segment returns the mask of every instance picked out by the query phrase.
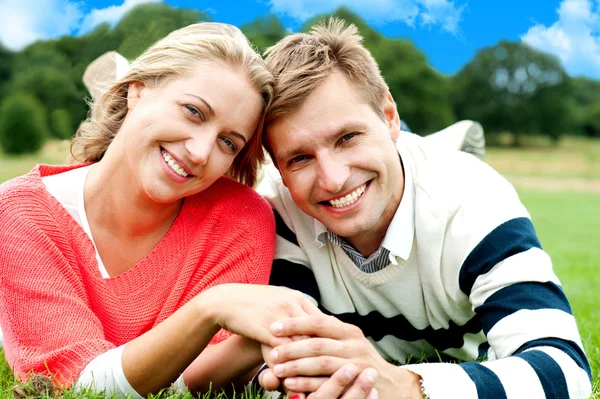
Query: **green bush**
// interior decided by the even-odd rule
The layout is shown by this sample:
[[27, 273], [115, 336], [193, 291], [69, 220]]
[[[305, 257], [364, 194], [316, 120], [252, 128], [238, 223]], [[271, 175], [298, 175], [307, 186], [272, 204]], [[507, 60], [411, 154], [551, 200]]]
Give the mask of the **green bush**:
[[22, 92], [12, 94], [6, 97], [0, 107], [0, 143], [5, 153], [16, 154], [31, 153], [38, 150], [43, 146], [45, 139], [49, 136], [49, 132], [45, 110], [42, 104], [32, 94]]
[[57, 109], [51, 112], [50, 119], [50, 125], [52, 132], [52, 136], [62, 139], [71, 139], [74, 133], [72, 128], [71, 117], [70, 112], [65, 109]]

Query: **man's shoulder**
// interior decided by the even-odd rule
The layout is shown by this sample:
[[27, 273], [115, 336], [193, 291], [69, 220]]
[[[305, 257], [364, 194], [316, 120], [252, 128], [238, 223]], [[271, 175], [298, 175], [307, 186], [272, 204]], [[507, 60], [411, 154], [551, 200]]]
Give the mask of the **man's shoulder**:
[[437, 198], [446, 202], [461, 202], [467, 199], [484, 195], [495, 195], [504, 194], [513, 195], [514, 189], [509, 182], [489, 165], [472, 155], [461, 151], [441, 149], [430, 146], [421, 138], [411, 140], [404, 150], [410, 157], [412, 164], [411, 172], [413, 176], [416, 190], [430, 197]]

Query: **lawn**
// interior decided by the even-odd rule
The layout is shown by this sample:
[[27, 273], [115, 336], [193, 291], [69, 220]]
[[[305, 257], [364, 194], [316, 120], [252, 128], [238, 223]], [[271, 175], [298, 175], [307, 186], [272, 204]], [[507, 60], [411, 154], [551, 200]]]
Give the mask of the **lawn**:
[[[600, 335], [597, 330], [600, 325], [600, 312], [597, 308], [600, 301], [600, 274], [597, 269], [600, 257], [600, 142], [570, 138], [557, 147], [547, 147], [532, 149], [493, 149], [488, 152], [487, 161], [515, 184], [522, 200], [529, 210], [544, 248], [552, 257], [555, 269], [570, 300], [593, 371], [594, 385], [594, 398], [600, 399]], [[41, 154], [22, 158], [0, 156], [0, 182], [16, 175], [26, 172], [37, 162], [62, 163], [68, 154], [68, 142], [54, 142], [48, 144]], [[11, 389], [14, 383], [10, 371], [0, 354], [0, 398], [12, 398]], [[73, 396], [65, 394], [65, 399]]]

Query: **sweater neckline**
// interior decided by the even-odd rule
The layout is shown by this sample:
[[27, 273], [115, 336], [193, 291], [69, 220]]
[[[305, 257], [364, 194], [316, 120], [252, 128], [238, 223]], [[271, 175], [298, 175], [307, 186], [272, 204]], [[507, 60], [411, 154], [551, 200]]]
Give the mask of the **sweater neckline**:
[[[135, 282], [146, 281], [149, 275], [155, 277], [162, 273], [153, 269], [161, 266], [151, 260], [159, 258], [155, 255], [160, 253], [160, 258], [167, 257], [171, 261], [181, 257], [184, 252], [185, 244], [186, 217], [189, 207], [189, 202], [184, 198], [182, 206], [173, 223], [165, 235], [147, 254], [128, 270], [117, 275], [104, 278], [99, 271], [97, 261], [93, 261], [93, 270], [87, 271], [98, 280], [117, 283], [122, 282], [127, 289], [123, 294], [130, 294]], [[43, 193], [45, 200], [55, 209], [55, 214], [63, 226], [77, 234], [79, 245], [83, 245], [87, 256], [91, 256], [95, 259], [96, 248], [81, 226], [46, 188], [41, 179], [42, 177], [60, 173], [90, 165], [90, 163], [61, 166], [48, 165], [42, 164], [38, 165], [29, 173], [33, 179], [37, 188]]]

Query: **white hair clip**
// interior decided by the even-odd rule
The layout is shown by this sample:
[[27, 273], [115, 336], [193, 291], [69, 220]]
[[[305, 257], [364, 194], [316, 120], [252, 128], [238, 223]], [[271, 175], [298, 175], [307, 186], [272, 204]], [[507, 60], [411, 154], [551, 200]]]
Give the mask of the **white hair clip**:
[[83, 82], [93, 98], [96, 98], [109, 88], [111, 84], [120, 79], [129, 71], [130, 65], [128, 61], [116, 51], [111, 51], [102, 55], [89, 64], [84, 73], [83, 78]]

